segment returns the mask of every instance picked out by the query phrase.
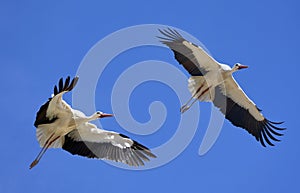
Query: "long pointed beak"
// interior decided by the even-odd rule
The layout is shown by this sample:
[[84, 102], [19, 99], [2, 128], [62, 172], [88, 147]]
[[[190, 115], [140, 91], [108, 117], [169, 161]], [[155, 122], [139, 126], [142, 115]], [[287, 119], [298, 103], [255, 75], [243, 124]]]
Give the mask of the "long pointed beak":
[[244, 65], [240, 65], [239, 68], [240, 69], [248, 68], [248, 66]]
[[100, 118], [111, 117], [113, 117], [113, 114], [102, 113], [100, 116]]

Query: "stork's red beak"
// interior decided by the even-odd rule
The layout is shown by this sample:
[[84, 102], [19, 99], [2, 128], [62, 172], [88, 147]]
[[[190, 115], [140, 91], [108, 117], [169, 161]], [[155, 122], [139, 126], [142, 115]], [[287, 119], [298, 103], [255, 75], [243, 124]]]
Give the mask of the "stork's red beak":
[[239, 69], [249, 68], [247, 67], [249, 66], [243, 65], [239, 65]]
[[114, 115], [112, 114], [102, 113], [100, 116], [100, 118], [111, 117]]

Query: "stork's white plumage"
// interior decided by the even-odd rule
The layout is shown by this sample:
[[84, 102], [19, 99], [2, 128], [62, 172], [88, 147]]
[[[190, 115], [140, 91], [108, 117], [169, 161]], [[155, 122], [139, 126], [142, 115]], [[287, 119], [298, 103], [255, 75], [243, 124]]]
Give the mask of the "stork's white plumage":
[[65, 140], [62, 148], [67, 151], [73, 154], [84, 156], [90, 158], [97, 158], [111, 160], [122, 163], [127, 164], [131, 166], [137, 166], [144, 165], [144, 161], [149, 161], [148, 157], [155, 158], [156, 156], [146, 147], [122, 134], [97, 128], [97, 126], [93, 124], [86, 122], [77, 127], [77, 129], [72, 131], [67, 135], [65, 136]]
[[273, 122], [268, 120], [262, 115], [261, 111], [248, 97], [239, 86], [232, 76], [233, 73], [239, 70], [248, 67], [237, 63], [231, 68], [227, 65], [218, 62], [208, 54], [200, 47], [184, 39], [176, 30], [169, 29], [167, 30], [159, 30], [164, 37], [159, 37], [161, 42], [169, 47], [173, 52], [177, 61], [188, 71], [191, 76], [188, 81], [188, 87], [192, 95], [192, 97], [186, 104], [182, 106], [181, 111], [183, 113], [191, 107], [197, 100], [211, 102], [218, 108], [233, 125], [246, 129], [251, 134], [264, 146], [266, 141], [271, 146], [275, 145], [270, 141], [281, 141], [274, 137], [274, 135], [281, 136], [284, 134], [276, 132], [276, 130], [283, 130], [286, 128], [280, 128], [274, 125], [282, 124], [284, 122]]
[[63, 94], [72, 90], [75, 86], [79, 77], [75, 77], [70, 83], [70, 77], [67, 78], [64, 84], [62, 77], [60, 80], [58, 87], [54, 86], [54, 95], [43, 105], [41, 107], [37, 113], [35, 123], [37, 139], [42, 149], [34, 161], [30, 164], [30, 169], [36, 165], [48, 148], [61, 148], [71, 153], [91, 158], [107, 159], [127, 164], [133, 166], [145, 165], [143, 161], [149, 161], [149, 157], [156, 157], [148, 148], [129, 138], [127, 136], [110, 131], [105, 131], [88, 122], [96, 119], [113, 116], [112, 114], [108, 114], [101, 112], [97, 112], [90, 116], [86, 116], [83, 112], [71, 108], [62, 98]]

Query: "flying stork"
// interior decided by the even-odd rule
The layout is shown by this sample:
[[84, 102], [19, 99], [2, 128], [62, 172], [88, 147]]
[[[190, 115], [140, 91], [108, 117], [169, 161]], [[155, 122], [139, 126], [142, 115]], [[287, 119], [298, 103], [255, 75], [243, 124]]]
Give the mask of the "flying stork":
[[68, 76], [65, 81], [61, 78], [58, 85], [54, 87], [54, 93], [45, 104], [42, 105], [37, 113], [34, 125], [36, 128], [36, 136], [39, 143], [42, 148], [35, 160], [30, 164], [30, 169], [38, 163], [48, 148], [61, 148], [69, 152], [74, 155], [84, 156], [90, 158], [94, 158], [105, 159], [123, 163], [132, 166], [137, 166], [144, 165], [144, 161], [150, 161], [149, 157], [154, 158], [156, 157], [148, 148], [124, 135], [112, 131], [108, 131], [98, 128], [89, 121], [112, 116], [114, 115], [101, 112], [97, 112], [90, 116], [86, 116], [83, 112], [74, 109], [62, 99], [64, 93], [71, 91], [75, 86], [79, 77], [75, 77], [71, 82]]
[[273, 147], [274, 145], [272, 141], [281, 141], [274, 136], [281, 136], [284, 134], [277, 132], [286, 129], [276, 126], [284, 122], [273, 122], [264, 117], [259, 109], [252, 100], [250, 100], [237, 83], [233, 77], [232, 74], [237, 71], [249, 67], [238, 63], [236, 63], [231, 69], [228, 65], [219, 63], [200, 47], [186, 40], [176, 30], [167, 28], [169, 29], [159, 30], [163, 37], [158, 37], [162, 43], [168, 46], [173, 52], [177, 61], [188, 71], [191, 76], [188, 80], [188, 88], [192, 95], [189, 101], [180, 108], [182, 114], [189, 109], [197, 100], [201, 101], [212, 102], [225, 116], [233, 125], [240, 127], [246, 130], [251, 134], [266, 148], [265, 142]]

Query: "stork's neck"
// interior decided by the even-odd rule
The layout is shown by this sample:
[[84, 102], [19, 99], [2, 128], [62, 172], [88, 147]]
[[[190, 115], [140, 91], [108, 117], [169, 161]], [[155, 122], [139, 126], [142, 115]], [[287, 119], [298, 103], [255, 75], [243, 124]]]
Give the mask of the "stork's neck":
[[238, 70], [234, 67], [232, 68], [227, 65], [223, 65], [225, 64], [221, 65], [222, 69], [221, 67], [221, 72], [223, 80], [228, 79], [226, 78], [231, 77], [234, 72]]
[[86, 120], [88, 121], [92, 121], [97, 119], [98, 118], [97, 114], [93, 114], [93, 115], [87, 117]]
[[96, 113], [93, 114], [93, 115], [86, 117], [87, 122], [90, 121], [91, 121], [95, 120], [99, 118], [99, 115]]
[[98, 119], [99, 117], [95, 112], [93, 115], [84, 117], [75, 117], [75, 122], [78, 124], [84, 123]]
[[238, 66], [234, 66], [230, 71], [231, 75], [232, 74], [238, 70], [239, 70]]

